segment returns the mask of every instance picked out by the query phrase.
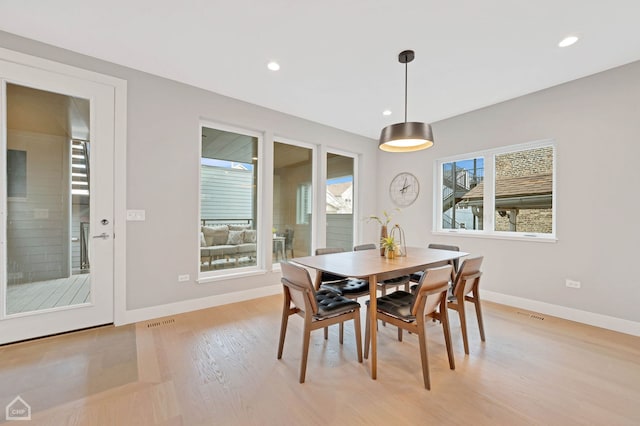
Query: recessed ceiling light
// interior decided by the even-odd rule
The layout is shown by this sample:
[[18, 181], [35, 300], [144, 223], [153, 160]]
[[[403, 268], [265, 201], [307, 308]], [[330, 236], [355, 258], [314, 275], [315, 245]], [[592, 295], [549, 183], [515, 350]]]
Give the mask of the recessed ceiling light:
[[267, 64], [268, 69], [272, 71], [277, 71], [280, 69], [280, 65], [276, 62], [274, 61], [272, 61]]
[[385, 116], [390, 116], [392, 113], [392, 111], [387, 109], [388, 110], [385, 110], [381, 113]]
[[559, 42], [558, 45], [560, 47], [566, 47], [570, 46], [574, 44], [578, 41], [579, 38], [576, 36], [568, 36]]

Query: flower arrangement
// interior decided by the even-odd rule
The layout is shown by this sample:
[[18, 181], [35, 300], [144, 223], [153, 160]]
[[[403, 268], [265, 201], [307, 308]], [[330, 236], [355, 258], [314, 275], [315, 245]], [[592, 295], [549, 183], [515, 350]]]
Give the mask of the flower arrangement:
[[388, 226], [388, 225], [391, 221], [393, 217], [393, 213], [396, 212], [400, 212], [400, 208], [396, 208], [390, 212], [383, 210], [383, 215], [381, 216], [372, 215], [368, 216], [367, 221], [372, 221], [372, 220], [376, 221], [382, 226]]
[[381, 246], [387, 250], [391, 251], [395, 251], [395, 250], [397, 246], [394, 237], [390, 236], [385, 236], [387, 237], [382, 237], [380, 242]]
[[382, 249], [384, 249], [384, 254], [387, 258], [392, 259], [394, 258], [398, 249], [398, 246], [393, 236], [385, 236], [381, 238], [380, 244]]

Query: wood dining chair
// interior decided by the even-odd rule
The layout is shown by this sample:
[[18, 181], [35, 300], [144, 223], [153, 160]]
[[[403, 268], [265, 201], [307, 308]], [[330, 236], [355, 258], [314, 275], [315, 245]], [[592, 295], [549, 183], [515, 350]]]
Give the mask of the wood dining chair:
[[480, 278], [482, 274], [480, 270], [483, 260], [481, 256], [464, 260], [454, 280], [450, 295], [448, 297], [448, 308], [456, 310], [459, 314], [465, 354], [469, 355], [469, 349], [465, 307], [465, 301], [474, 303], [481, 339], [485, 343], [485, 337], [479, 290]]
[[[357, 301], [358, 297], [368, 296], [370, 287], [368, 281], [363, 279], [351, 278], [337, 275], [322, 271], [319, 288], [332, 291], [342, 296]], [[344, 252], [345, 250], [341, 248], [317, 248], [315, 254], [322, 255]], [[343, 344], [344, 326], [342, 322], [339, 326], [339, 341]], [[326, 340], [328, 337], [328, 328], [325, 328], [324, 335]]]
[[[418, 335], [420, 350], [424, 385], [426, 389], [430, 389], [430, 378], [428, 360], [427, 340], [425, 326], [425, 319], [429, 317], [439, 320], [442, 325], [450, 369], [455, 370], [455, 364], [451, 341], [447, 305], [447, 297], [449, 286], [449, 281], [452, 265], [447, 265], [437, 268], [427, 269], [422, 277], [416, 294], [400, 290], [377, 299], [377, 305], [376, 320], [383, 320], [398, 327], [398, 335], [399, 339], [403, 329]], [[365, 336], [365, 348], [364, 357], [368, 358], [371, 334], [369, 301], [367, 301]]]
[[[436, 267], [443, 266], [449, 264], [453, 266], [451, 277], [451, 283], [453, 283], [456, 274], [458, 269], [459, 263], [458, 258], [453, 260], [440, 262], [430, 265], [430, 267]], [[430, 243], [427, 248], [436, 249], [454, 251], [460, 251], [460, 248], [458, 246], [448, 245], [442, 244]], [[422, 275], [424, 271], [420, 271], [415, 273], [411, 274], [411, 281], [417, 283], [419, 282]]]
[[[402, 275], [397, 277], [396, 277], [377, 282], [377, 287], [381, 292], [383, 296], [387, 294], [387, 289], [394, 287], [397, 289], [404, 286], [404, 290], [408, 292], [410, 284], [410, 275]], [[372, 243], [368, 243], [354, 246], [353, 251], [367, 250], [371, 250], [376, 249], [376, 245]]]
[[279, 344], [277, 358], [281, 360], [289, 316], [297, 314], [304, 318], [303, 342], [299, 381], [304, 384], [305, 378], [311, 331], [338, 323], [343, 325], [345, 321], [354, 320], [354, 327], [358, 362], [362, 362], [362, 349], [360, 319], [360, 304], [353, 300], [348, 299], [330, 291], [322, 289], [316, 292], [307, 270], [287, 262], [281, 262], [282, 279], [284, 298]]

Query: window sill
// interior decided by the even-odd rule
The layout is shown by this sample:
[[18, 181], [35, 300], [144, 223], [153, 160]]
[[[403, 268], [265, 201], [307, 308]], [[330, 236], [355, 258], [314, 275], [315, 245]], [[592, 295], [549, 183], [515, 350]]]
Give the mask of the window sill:
[[232, 280], [251, 276], [266, 275], [268, 271], [261, 269], [250, 269], [252, 270], [236, 271], [233, 272], [229, 271], [220, 271], [220, 273], [215, 273], [215, 275], [200, 275], [196, 282], [199, 284], [205, 284], [213, 282], [222, 281]]
[[438, 231], [432, 231], [432, 235], [447, 236], [455, 236], [477, 238], [507, 240], [547, 243], [555, 243], [559, 240], [554, 236], [544, 236], [531, 234], [531, 235], [524, 234], [510, 235], [505, 233], [487, 232], [477, 232], [457, 230], [442, 230]]

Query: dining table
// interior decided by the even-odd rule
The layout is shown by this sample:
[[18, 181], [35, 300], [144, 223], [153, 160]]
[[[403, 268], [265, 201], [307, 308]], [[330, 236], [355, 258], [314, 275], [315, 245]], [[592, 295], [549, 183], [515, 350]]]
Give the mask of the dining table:
[[[405, 255], [389, 258], [380, 255], [380, 250], [348, 251], [315, 256], [295, 257], [291, 261], [316, 271], [315, 288], [319, 289], [323, 271], [346, 277], [366, 279], [370, 282], [370, 289], [375, 289], [377, 282], [388, 279], [425, 270], [431, 265], [451, 261], [468, 255], [466, 252], [417, 247], [407, 247]], [[370, 328], [371, 332], [370, 369], [372, 380], [377, 378], [377, 332], [376, 321], [377, 299], [374, 292], [374, 297], [370, 297]]]

